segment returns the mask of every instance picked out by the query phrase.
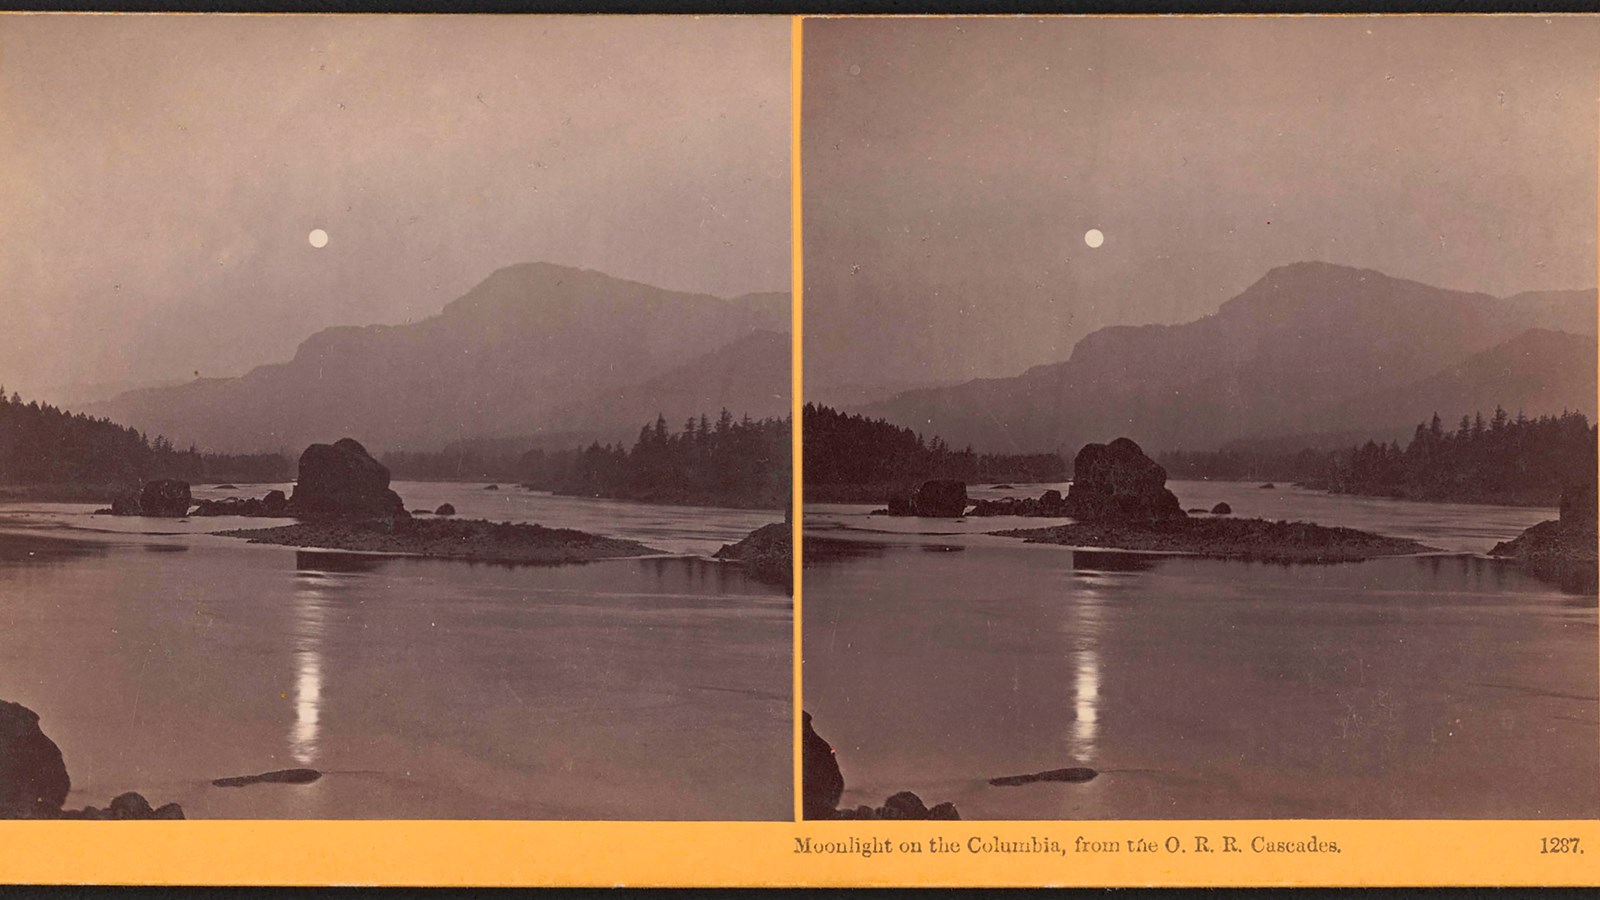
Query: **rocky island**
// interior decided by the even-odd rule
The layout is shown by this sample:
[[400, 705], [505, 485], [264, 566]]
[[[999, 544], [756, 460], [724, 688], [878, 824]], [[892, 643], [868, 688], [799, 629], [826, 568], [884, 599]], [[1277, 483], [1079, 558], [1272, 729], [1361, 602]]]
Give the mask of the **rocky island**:
[[[1031, 542], [1152, 552], [1178, 552], [1218, 558], [1271, 562], [1341, 562], [1425, 552], [1434, 549], [1412, 540], [1383, 536], [1353, 529], [1258, 519], [1191, 518], [1166, 486], [1166, 471], [1126, 437], [1105, 444], [1087, 444], [1075, 458], [1073, 482], [1065, 499], [1052, 490], [1021, 514], [1067, 516], [1076, 522], [1043, 528], [1000, 531], [994, 533]], [[1219, 505], [1215, 515], [1230, 513]]]
[[792, 524], [788, 521], [762, 526], [736, 543], [725, 545], [714, 554], [714, 558], [742, 564], [749, 575], [757, 580], [786, 587], [792, 592], [793, 584]]
[[1498, 543], [1488, 555], [1517, 560], [1534, 576], [1558, 584], [1566, 591], [1593, 595], [1600, 586], [1600, 573], [1596, 570], [1600, 557], [1600, 520], [1595, 482], [1591, 482], [1566, 487], [1561, 493], [1559, 518], [1534, 525], [1514, 540]]
[[482, 520], [414, 519], [390, 485], [390, 472], [356, 441], [347, 437], [332, 444], [313, 444], [300, 456], [296, 488], [286, 502], [276, 490], [261, 500], [221, 501], [225, 512], [195, 514], [286, 515], [300, 519], [295, 525], [218, 532], [255, 543], [507, 563], [550, 564], [655, 554], [660, 552], [634, 541], [611, 538], [571, 529], [549, 528], [534, 524], [499, 523]]

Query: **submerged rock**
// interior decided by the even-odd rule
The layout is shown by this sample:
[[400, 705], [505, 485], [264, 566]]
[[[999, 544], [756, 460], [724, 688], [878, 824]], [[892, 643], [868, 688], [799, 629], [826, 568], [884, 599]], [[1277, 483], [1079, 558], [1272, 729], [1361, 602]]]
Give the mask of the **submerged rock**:
[[287, 505], [290, 514], [300, 518], [323, 519], [405, 519], [409, 516], [400, 497], [390, 488], [390, 471], [370, 455], [360, 443], [348, 437], [331, 444], [311, 444], [299, 458], [297, 483]]
[[1084, 446], [1075, 457], [1073, 480], [1067, 497], [1066, 514], [1081, 521], [1112, 519], [1119, 520], [1150, 521], [1186, 517], [1177, 499], [1165, 486], [1167, 474], [1164, 468], [1147, 456], [1133, 440], [1123, 437], [1106, 444], [1092, 443]]
[[277, 770], [259, 774], [214, 779], [211, 784], [217, 787], [241, 787], [266, 783], [293, 784], [305, 784], [314, 782], [320, 779], [322, 773], [314, 769], [306, 768], [292, 768], [294, 769]]
[[70, 789], [70, 781], [59, 747], [40, 730], [38, 714], [19, 704], [0, 700], [0, 818], [27, 818], [49, 816], [60, 809]]
[[991, 778], [989, 784], [993, 786], [1017, 786], [1041, 782], [1083, 783], [1095, 778], [1100, 774], [1096, 769], [1085, 767], [1067, 767], [1032, 774]]

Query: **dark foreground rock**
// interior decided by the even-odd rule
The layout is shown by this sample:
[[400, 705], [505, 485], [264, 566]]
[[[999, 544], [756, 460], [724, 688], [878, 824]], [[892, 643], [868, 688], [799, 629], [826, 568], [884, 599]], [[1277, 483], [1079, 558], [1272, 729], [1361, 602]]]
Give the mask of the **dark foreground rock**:
[[768, 583], [779, 584], [792, 589], [793, 573], [792, 526], [787, 523], [774, 523], [757, 529], [736, 543], [725, 545], [714, 554], [714, 558], [741, 563], [752, 578]]
[[1600, 529], [1595, 483], [1590, 482], [1564, 488], [1560, 503], [1560, 518], [1536, 524], [1512, 540], [1496, 544], [1489, 552], [1491, 556], [1514, 559], [1536, 577], [1556, 584], [1569, 593], [1594, 594], [1600, 586], [1600, 553], [1597, 549], [1597, 533]]
[[155, 808], [139, 793], [129, 792], [114, 797], [106, 808], [88, 806], [79, 810], [61, 810], [59, 814], [52, 817], [63, 819], [124, 821], [131, 820], [184, 820], [185, 816], [180, 804], [171, 803]]
[[1000, 531], [997, 535], [1022, 539], [1028, 542], [1152, 552], [1179, 552], [1212, 558], [1275, 562], [1332, 563], [1420, 553], [1435, 549], [1408, 539], [1394, 538], [1346, 528], [1248, 518], [1242, 519], [1220, 518], [1193, 519], [1188, 517], [1144, 522], [1115, 521], [1083, 522], [1043, 528]]
[[0, 816], [8, 818], [30, 817], [61, 808], [70, 789], [70, 781], [59, 747], [41, 731], [37, 714], [20, 704], [0, 701]]
[[953, 803], [943, 802], [929, 809], [914, 792], [904, 791], [890, 796], [880, 807], [859, 806], [853, 809], [840, 809], [832, 818], [850, 820], [959, 820], [960, 816]]
[[129, 792], [114, 798], [106, 809], [90, 806], [80, 810], [62, 809], [70, 788], [70, 780], [59, 747], [39, 728], [39, 715], [19, 704], [0, 700], [0, 818], [136, 820], [141, 819], [184, 819], [183, 810], [174, 802], [154, 809], [142, 795]]
[[211, 784], [217, 787], [242, 787], [260, 784], [307, 784], [319, 780], [323, 774], [317, 770], [308, 768], [292, 768], [294, 769], [277, 770], [259, 774], [214, 779]]
[[401, 520], [410, 518], [401, 499], [390, 487], [390, 471], [371, 456], [359, 442], [347, 437], [330, 444], [311, 444], [299, 458], [296, 485], [288, 504], [289, 514], [301, 518], [322, 520], [337, 519], [380, 519]]
[[959, 820], [960, 816], [954, 804], [947, 802], [928, 808], [917, 794], [907, 791], [899, 792], [887, 798], [881, 807], [861, 805], [853, 809], [838, 809], [837, 804], [843, 792], [844, 780], [833, 747], [813, 730], [811, 714], [803, 711], [802, 783], [803, 817], [808, 820], [825, 819], [914, 820]]
[[1107, 444], [1090, 443], [1084, 446], [1075, 457], [1073, 478], [1066, 501], [1067, 515], [1080, 520], [1114, 520], [1152, 521], [1184, 518], [1185, 514], [1175, 496], [1165, 486], [1167, 475], [1165, 469], [1145, 454], [1136, 442], [1121, 436]]
[[570, 529], [552, 529], [540, 525], [445, 519], [418, 520], [409, 518], [392, 522], [380, 520], [307, 522], [271, 528], [223, 531], [222, 535], [243, 538], [251, 542], [310, 548], [379, 552], [428, 557], [511, 563], [550, 564], [656, 554], [660, 552], [633, 541], [606, 537]]
[[803, 818], [808, 819], [835, 819], [838, 802], [843, 793], [844, 781], [836, 759], [834, 748], [813, 729], [811, 713], [803, 712], [802, 759], [803, 773]]

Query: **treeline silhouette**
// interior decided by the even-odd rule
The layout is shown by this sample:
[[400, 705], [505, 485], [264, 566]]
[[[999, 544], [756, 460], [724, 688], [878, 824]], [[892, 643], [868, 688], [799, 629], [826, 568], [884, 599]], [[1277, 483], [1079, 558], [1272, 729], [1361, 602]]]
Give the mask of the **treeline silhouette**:
[[35, 401], [24, 402], [16, 392], [7, 397], [0, 387], [0, 485], [129, 485], [153, 478], [179, 478], [200, 484], [226, 481], [273, 482], [292, 478], [289, 460], [280, 454], [229, 455], [202, 453], [192, 447], [179, 451], [164, 437], [149, 438], [139, 431], [102, 418], [94, 418]]
[[791, 424], [789, 418], [753, 420], [747, 415], [737, 421], [725, 408], [713, 424], [705, 415], [686, 421], [682, 430], [673, 434], [662, 416], [643, 428], [631, 451], [595, 443], [567, 460], [536, 449], [522, 457], [528, 484], [565, 494], [658, 502], [760, 508], [784, 508], [791, 497]]
[[1487, 420], [1481, 413], [1462, 417], [1453, 429], [1446, 428], [1438, 414], [1418, 425], [1408, 445], [1372, 441], [1340, 451], [1305, 450], [1278, 454], [1233, 450], [1167, 453], [1159, 458], [1173, 478], [1270, 479], [1292, 481], [1337, 493], [1431, 501], [1551, 506], [1558, 504], [1562, 487], [1594, 478], [1597, 455], [1597, 430], [1582, 413], [1573, 412], [1529, 418], [1520, 413], [1513, 417], [1499, 406]]
[[531, 488], [567, 495], [623, 499], [645, 502], [748, 508], [784, 508], [790, 499], [790, 420], [736, 418], [725, 408], [714, 422], [706, 414], [687, 420], [681, 430], [673, 432], [663, 416], [642, 427], [634, 445], [592, 443], [587, 448], [555, 451], [534, 448], [518, 457], [459, 448], [438, 452], [392, 452], [381, 457], [394, 476], [400, 479], [517, 481]]
[[808, 500], [853, 499], [851, 487], [868, 489], [860, 499], [878, 499], [878, 488], [907, 486], [931, 478], [959, 479], [968, 483], [1029, 482], [1052, 482], [1066, 480], [1068, 465], [1058, 453], [1042, 453], [1019, 455], [976, 453], [969, 447], [955, 451], [936, 435], [930, 442], [917, 432], [881, 420], [846, 414], [814, 402], [803, 407], [803, 476]]

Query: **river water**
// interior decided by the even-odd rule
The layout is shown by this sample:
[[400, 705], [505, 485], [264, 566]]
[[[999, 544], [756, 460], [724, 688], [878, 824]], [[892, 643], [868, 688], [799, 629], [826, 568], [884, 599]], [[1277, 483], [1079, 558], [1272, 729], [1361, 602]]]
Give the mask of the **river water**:
[[[981, 532], [1052, 524], [1051, 520], [1010, 518], [938, 520], [868, 516], [869, 506], [819, 505], [806, 507], [807, 552], [824, 551], [804, 569], [804, 705], [835, 749], [847, 784], [843, 805], [880, 804], [890, 793], [912, 789], [929, 804], [953, 800], [964, 818], [1590, 818], [1600, 815], [1600, 648], [1595, 598], [1568, 595], [1482, 553], [1555, 511], [1375, 500], [1235, 483], [1170, 483], [1185, 508], [1229, 501], [1236, 515], [1305, 520], [1415, 538], [1444, 553], [1337, 565], [1272, 565], [1031, 545]], [[1091, 782], [994, 787], [988, 779], [1084, 765], [1102, 772]], [[1017, 485], [1015, 490], [974, 489], [974, 497], [1035, 496], [1051, 485]]]
[[[460, 517], [532, 522], [638, 540], [671, 556], [558, 566], [505, 566], [252, 545], [205, 532], [276, 524], [276, 520], [219, 518], [168, 520], [95, 516], [87, 505], [30, 503], [0, 504], [0, 697], [34, 708], [46, 733], [61, 747], [73, 784], [68, 806], [105, 805], [115, 794], [136, 789], [158, 804], [177, 800], [191, 818], [784, 819], [792, 816], [792, 605], [784, 590], [746, 579], [740, 569], [704, 557], [777, 517], [776, 513], [642, 505], [455, 484], [395, 483], [410, 508], [454, 504]], [[215, 788], [213, 778], [305, 766], [326, 773], [313, 784]], [[273, 485], [249, 485], [240, 490], [196, 489], [197, 497], [260, 496]]]

